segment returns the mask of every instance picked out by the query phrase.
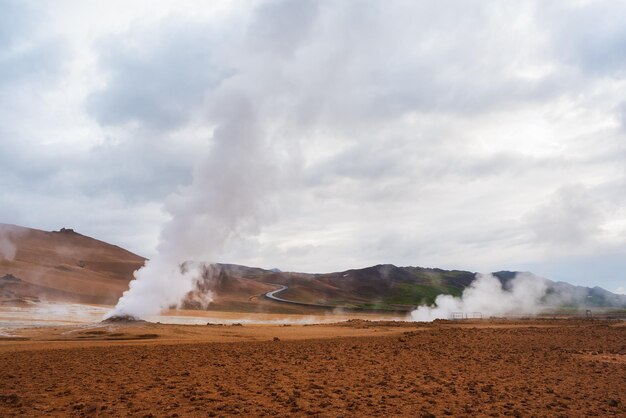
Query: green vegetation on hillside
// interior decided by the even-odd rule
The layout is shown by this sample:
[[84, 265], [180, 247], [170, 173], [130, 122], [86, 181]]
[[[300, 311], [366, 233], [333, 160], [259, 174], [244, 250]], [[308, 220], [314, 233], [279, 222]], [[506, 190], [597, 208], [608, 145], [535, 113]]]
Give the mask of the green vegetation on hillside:
[[397, 286], [393, 295], [384, 298], [384, 303], [391, 305], [412, 305], [433, 304], [437, 296], [441, 294], [447, 294], [455, 296], [461, 296], [463, 290], [456, 287], [438, 284], [436, 285], [425, 285], [406, 283], [402, 283]]

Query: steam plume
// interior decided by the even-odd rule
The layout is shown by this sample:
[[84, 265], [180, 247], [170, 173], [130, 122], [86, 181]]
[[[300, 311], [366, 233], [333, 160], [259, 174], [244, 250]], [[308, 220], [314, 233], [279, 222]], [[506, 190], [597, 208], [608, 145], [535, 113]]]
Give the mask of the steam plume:
[[156, 257], [135, 273], [135, 279], [109, 316], [127, 316], [140, 317], [157, 313], [163, 309], [180, 302], [201, 282], [206, 285], [206, 270], [193, 263], [181, 270], [180, 263], [194, 261], [213, 262], [237, 238], [250, 236], [260, 232], [261, 226], [272, 217], [275, 191], [285, 189], [286, 183], [292, 181], [297, 162], [298, 141], [291, 138], [303, 130], [294, 108], [299, 90], [288, 77], [289, 59], [308, 37], [310, 28], [316, 17], [315, 2], [280, 2], [261, 6], [253, 12], [246, 33], [240, 38], [235, 36], [228, 48], [218, 48], [214, 51], [225, 65], [237, 69], [206, 94], [208, 117], [215, 128], [211, 140], [210, 151], [195, 168], [192, 183], [168, 198], [164, 207], [172, 218], [162, 228]]
[[484, 316], [503, 316], [515, 314], [535, 314], [540, 312], [544, 307], [542, 300], [546, 293], [547, 285], [545, 279], [526, 273], [518, 273], [507, 285], [505, 290], [498, 278], [490, 274], [477, 274], [475, 280], [464, 290], [461, 298], [448, 295], [439, 295], [432, 306], [420, 306], [409, 315], [413, 321], [428, 322], [438, 319], [450, 319], [454, 313], [470, 314], [475, 312], [480, 313]]
[[0, 224], [0, 260], [7, 259], [5, 260], [11, 261], [14, 259], [17, 252], [17, 248], [11, 240], [11, 236], [15, 233], [15, 228], [9, 225]]
[[[258, 232], [262, 221], [268, 217], [268, 197], [279, 165], [273, 154], [273, 149], [263, 134], [250, 99], [240, 91], [229, 89], [219, 96], [220, 106], [211, 109], [213, 118], [218, 123], [213, 136], [211, 151], [195, 169], [193, 183], [168, 198], [165, 207], [172, 219], [162, 227], [157, 257], [146, 262], [143, 268], [135, 272], [135, 278], [114, 309], [107, 316], [129, 316], [137, 318], [158, 313], [173, 305], [178, 305], [195, 287], [203, 279], [203, 265], [188, 261], [199, 260], [212, 261], [225, 246], [237, 236]], [[210, 302], [209, 294], [202, 303]]]

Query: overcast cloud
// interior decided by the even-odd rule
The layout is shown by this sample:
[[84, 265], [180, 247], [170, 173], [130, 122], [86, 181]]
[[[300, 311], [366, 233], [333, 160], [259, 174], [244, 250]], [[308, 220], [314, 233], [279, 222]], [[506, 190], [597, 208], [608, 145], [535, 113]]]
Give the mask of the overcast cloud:
[[[303, 271], [322, 272], [386, 263], [484, 271], [526, 269], [552, 279], [616, 290], [626, 283], [626, 1], [524, 2], [494, 1], [295, 1], [225, 2], [113, 1], [91, 6], [82, 1], [36, 2], [0, 0], [0, 222], [46, 229], [69, 227], [147, 256], [155, 255], [162, 226], [176, 212], [177, 196], [187, 186], [215, 188], [203, 198], [192, 199], [200, 208], [246, 202], [240, 199], [228, 201], [228, 182], [200, 180], [223, 172], [236, 178], [240, 164], [248, 192], [263, 195], [254, 226], [237, 232], [220, 251], [219, 261]], [[226, 154], [242, 156], [224, 163], [210, 156], [228, 146], [219, 125], [234, 90], [257, 125], [253, 133], [262, 137]], [[202, 258], [202, 245], [188, 254]], [[229, 130], [237, 126], [229, 112]]]

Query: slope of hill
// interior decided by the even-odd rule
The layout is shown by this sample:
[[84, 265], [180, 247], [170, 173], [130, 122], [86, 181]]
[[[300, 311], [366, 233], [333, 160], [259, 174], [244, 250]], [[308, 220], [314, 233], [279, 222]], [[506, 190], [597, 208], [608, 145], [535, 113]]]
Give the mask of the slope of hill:
[[[475, 278], [475, 272], [417, 267], [399, 267], [392, 265], [381, 265], [326, 274], [313, 274], [285, 272], [225, 264], [218, 264], [222, 282], [242, 279], [287, 286], [287, 289], [279, 293], [280, 298], [299, 303], [332, 307], [386, 310], [410, 310], [421, 304], [432, 304], [439, 294], [461, 295], [463, 291]], [[548, 290], [545, 301], [548, 306], [574, 307], [613, 307], [626, 308], [626, 296], [614, 294], [598, 287], [590, 288], [547, 280]], [[493, 273], [505, 286], [515, 277], [516, 272], [502, 271]], [[221, 294], [218, 288], [215, 293]]]
[[[343, 308], [387, 310], [409, 310], [421, 304], [432, 304], [439, 293], [459, 296], [475, 277], [474, 272], [420, 267], [399, 267], [388, 264], [324, 274], [314, 274], [286, 272], [228, 264], [215, 264], [207, 267], [204, 279], [196, 293], [212, 291], [213, 301], [207, 309], [246, 312], [307, 313], [319, 312], [320, 306]], [[134, 271], [142, 266], [146, 259], [121, 248], [77, 233], [70, 229], [48, 232], [0, 223], [0, 303], [18, 303], [30, 300], [49, 300], [86, 303], [114, 304], [126, 289]], [[584, 307], [626, 307], [626, 296], [614, 294], [598, 287], [590, 288], [548, 281], [549, 289], [545, 300], [554, 305]], [[300, 303], [301, 305], [284, 303], [264, 297], [267, 292], [277, 289], [280, 285], [288, 287], [280, 293], [280, 298]], [[494, 273], [504, 285], [514, 277], [517, 272], [502, 271]], [[201, 309], [200, 299], [191, 294], [184, 304], [187, 308]]]
[[[127, 287], [133, 278], [133, 272], [142, 266], [146, 259], [117, 246], [86, 236], [65, 228], [51, 232], [0, 223], [0, 304], [16, 305], [39, 301], [52, 301], [114, 305]], [[250, 278], [250, 276], [261, 277], [260, 274], [266, 270], [235, 266], [230, 269], [213, 275], [203, 290], [212, 290], [214, 297], [209, 309], [246, 312], [307, 313], [311, 311], [305, 307], [285, 306], [266, 299], [263, 295], [277, 287]], [[198, 303], [191, 299], [185, 305], [190, 308], [200, 308]]]
[[22, 302], [26, 300], [59, 300], [73, 302], [114, 304], [122, 293], [126, 289], [134, 271], [144, 264], [145, 259], [119, 247], [79, 234], [70, 229], [50, 232], [4, 224], [0, 224], [0, 235], [3, 250], [0, 254], [0, 301], [9, 302]]

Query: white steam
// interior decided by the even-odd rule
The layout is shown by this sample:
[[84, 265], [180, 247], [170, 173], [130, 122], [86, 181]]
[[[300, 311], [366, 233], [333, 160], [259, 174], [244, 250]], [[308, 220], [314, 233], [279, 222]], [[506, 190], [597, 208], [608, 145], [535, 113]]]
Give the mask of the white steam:
[[6, 237], [0, 235], [0, 260], [5, 259], [12, 262], [15, 257], [17, 250], [16, 246]]
[[201, 276], [197, 266], [188, 266], [184, 264], [178, 264], [172, 260], [168, 262], [166, 258], [157, 258], [153, 260], [147, 261], [144, 267], [135, 272], [135, 280], [131, 281], [129, 289], [119, 300], [114, 310], [108, 313], [105, 317], [118, 316], [130, 316], [136, 318], [141, 318], [147, 315], [158, 314], [163, 310], [173, 306], [178, 306], [186, 295], [193, 290], [197, 282]]
[[180, 267], [183, 263], [215, 262], [234, 241], [240, 241], [259, 233], [263, 225], [273, 218], [276, 196], [293, 177], [293, 171], [297, 166], [296, 152], [298, 148], [289, 116], [292, 101], [287, 99], [292, 92], [288, 88], [281, 93], [275, 88], [282, 83], [280, 67], [282, 61], [265, 56], [263, 51], [252, 49], [245, 37], [233, 50], [244, 50], [238, 62], [239, 73], [225, 79], [206, 97], [206, 115], [214, 127], [206, 152], [194, 169], [192, 182], [167, 198], [164, 207], [171, 219], [162, 226], [156, 257], [135, 273], [135, 278], [114, 309], [107, 316], [130, 316], [138, 318], [157, 314], [169, 307], [190, 299], [204, 307], [211, 301], [210, 289], [204, 288], [206, 295], [190, 294], [200, 282], [206, 283], [207, 269], [195, 267], [182, 271]]
[[412, 321], [428, 322], [438, 319], [450, 319], [455, 315], [471, 316], [479, 313], [482, 317], [527, 314], [535, 314], [540, 312], [546, 307], [542, 302], [548, 287], [545, 279], [526, 273], [518, 273], [504, 288], [499, 279], [490, 274], [477, 274], [475, 280], [464, 290], [461, 298], [448, 295], [438, 295], [433, 306], [421, 306], [411, 312], [410, 317]]
[[4, 259], [4, 260], [13, 261], [17, 253], [17, 248], [11, 240], [11, 236], [16, 232], [14, 228], [10, 225], [0, 224], [0, 261]]
[[[195, 168], [193, 182], [168, 198], [165, 207], [172, 219], [162, 227], [157, 257], [147, 262], [143, 268], [135, 272], [135, 278], [114, 309], [107, 316], [128, 316], [139, 318], [160, 313], [164, 309], [181, 303], [203, 278], [204, 268], [189, 261], [213, 261], [234, 238], [257, 233], [262, 223], [268, 216], [268, 197], [275, 182], [277, 171], [280, 167], [279, 161], [273, 154], [272, 144], [267, 141], [262, 128], [257, 122], [254, 105], [248, 96], [237, 90], [227, 89], [219, 97], [219, 107], [215, 104], [211, 110], [213, 118], [217, 123], [212, 140], [211, 152]], [[195, 299], [205, 306], [211, 301], [211, 295], [200, 296], [196, 292]]]
[[135, 273], [135, 279], [109, 316], [144, 317], [157, 314], [164, 309], [188, 301], [205, 306], [212, 299], [207, 285], [208, 264], [180, 270], [181, 263], [218, 261], [226, 249], [231, 250], [235, 241], [248, 239], [261, 231], [261, 227], [273, 218], [279, 191], [285, 191], [299, 169], [299, 138], [304, 135], [305, 128], [295, 106], [301, 93], [297, 84], [289, 79], [289, 59], [308, 37], [316, 15], [315, 2], [287, 2], [255, 8], [245, 31], [240, 35], [219, 40], [222, 47], [214, 49], [215, 62], [222, 62], [230, 74], [205, 93], [206, 116], [214, 128], [207, 153], [195, 167], [191, 183], [166, 199], [165, 209], [172, 218], [162, 228], [156, 256]]

